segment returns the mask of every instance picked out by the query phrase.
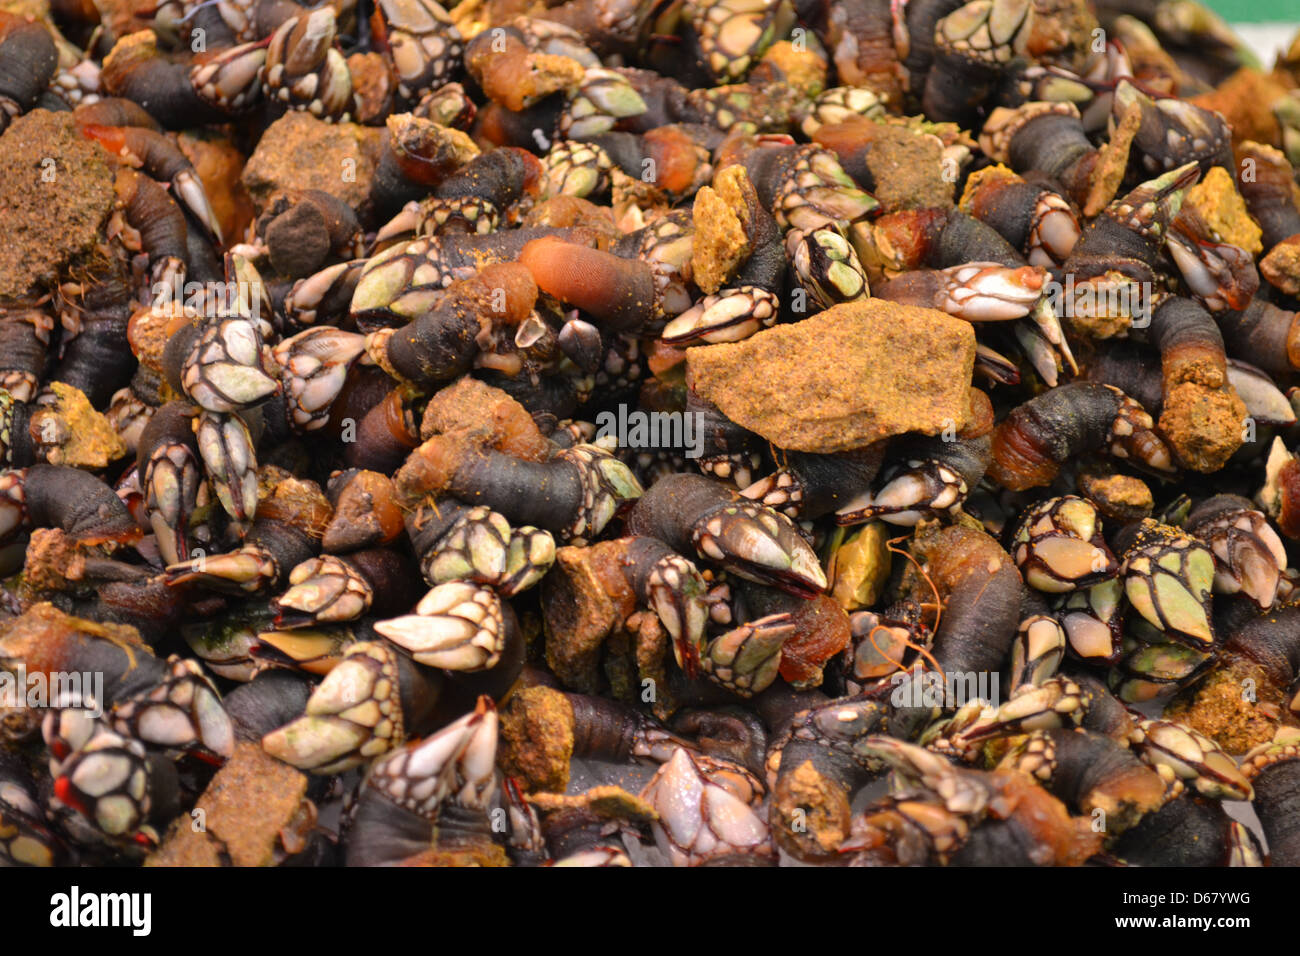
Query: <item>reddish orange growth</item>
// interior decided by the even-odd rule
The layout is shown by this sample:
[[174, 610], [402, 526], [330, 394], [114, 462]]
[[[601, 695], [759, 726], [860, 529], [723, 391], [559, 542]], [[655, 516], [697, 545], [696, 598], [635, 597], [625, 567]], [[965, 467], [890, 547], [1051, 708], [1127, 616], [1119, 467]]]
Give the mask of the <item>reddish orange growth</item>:
[[1022, 491], [1033, 487], [1049, 485], [1059, 471], [1059, 464], [1051, 459], [1042, 448], [1020, 429], [1014, 414], [993, 430], [989, 477], [1003, 487], [1013, 491]]
[[463, 282], [458, 289], [454, 285], [450, 291], [471, 300], [475, 300], [481, 314], [490, 315], [494, 321], [515, 325], [527, 318], [536, 303], [538, 288], [531, 271], [522, 264], [513, 262], [502, 262], [484, 266], [476, 276]]
[[542, 290], [565, 302], [598, 315], [606, 315], [620, 311], [632, 304], [628, 301], [630, 290], [636, 289], [643, 272], [648, 279], [649, 268], [641, 262], [623, 259], [610, 253], [569, 243], [556, 237], [545, 237], [528, 242], [521, 251], [518, 261], [527, 267]]
[[779, 673], [785, 680], [796, 686], [820, 684], [824, 663], [848, 646], [851, 636], [851, 627], [847, 614], [830, 596], [824, 594], [800, 603], [792, 616], [796, 633], [783, 644]]
[[1283, 465], [1278, 476], [1279, 509], [1277, 520], [1280, 530], [1290, 538], [1300, 539], [1300, 462], [1293, 458]]
[[683, 194], [688, 191], [695, 179], [700, 164], [699, 157], [693, 140], [679, 128], [669, 126], [651, 130], [644, 134], [643, 142], [646, 152], [655, 164], [657, 186], [675, 194]]
[[84, 124], [79, 127], [83, 136], [99, 143], [113, 155], [117, 156], [128, 149], [126, 130], [122, 127], [113, 127], [96, 124]]
[[468, 431], [483, 433], [491, 446], [514, 457], [534, 461], [544, 461], [550, 453], [550, 442], [541, 433], [532, 417], [525, 408], [505, 392], [467, 376], [450, 386], [440, 390], [427, 404], [421, 426], [421, 436], [427, 438], [440, 434]]

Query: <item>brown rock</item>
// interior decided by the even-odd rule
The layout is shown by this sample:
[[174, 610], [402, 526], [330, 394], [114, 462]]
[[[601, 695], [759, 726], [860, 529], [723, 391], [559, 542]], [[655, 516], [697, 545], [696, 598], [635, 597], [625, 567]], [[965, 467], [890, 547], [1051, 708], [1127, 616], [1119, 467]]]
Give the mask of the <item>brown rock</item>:
[[500, 743], [498, 759], [503, 770], [515, 779], [525, 792], [549, 791], [563, 793], [568, 786], [570, 766], [574, 745], [572, 708], [564, 694], [550, 688], [538, 686], [524, 689], [513, 695], [508, 706], [500, 712]]
[[1244, 66], [1210, 92], [1191, 98], [1190, 102], [1203, 108], [1219, 112], [1230, 125], [1234, 142], [1249, 140], [1281, 146], [1281, 128], [1272, 109], [1273, 104], [1287, 94], [1287, 88], [1277, 78]]
[[337, 197], [355, 209], [361, 209], [369, 194], [381, 147], [382, 131], [349, 123], [328, 123], [302, 111], [290, 111], [269, 127], [244, 168], [242, 182], [258, 206], [266, 203], [277, 191], [295, 189], [319, 189]]
[[32, 413], [29, 423], [30, 434], [39, 452], [48, 463], [96, 470], [106, 468], [110, 462], [125, 456], [127, 449], [105, 415], [95, 410], [83, 393], [74, 387], [60, 382], [53, 382], [49, 385], [55, 401], [40, 407]]
[[1250, 216], [1245, 203], [1236, 188], [1232, 175], [1221, 167], [1213, 166], [1203, 179], [1189, 190], [1182, 204], [1178, 219], [1184, 219], [1194, 229], [1214, 240], [1238, 246], [1254, 255], [1262, 252], [1261, 229]]
[[877, 187], [871, 193], [881, 204], [881, 211], [886, 214], [902, 210], [936, 208], [950, 208], [953, 204], [953, 177], [945, 178], [944, 149], [939, 137], [898, 126], [875, 123], [870, 148], [864, 159]]
[[1260, 271], [1268, 282], [1281, 291], [1292, 296], [1300, 295], [1300, 236], [1291, 236], [1277, 243], [1269, 253], [1259, 263]]
[[1203, 473], [1213, 473], [1222, 468], [1244, 441], [1246, 407], [1231, 386], [1209, 389], [1189, 380], [1167, 390], [1161, 415], [1157, 425], [1184, 467]]
[[0, 223], [4, 223], [5, 237], [0, 246], [0, 300], [36, 294], [56, 282], [61, 271], [92, 253], [114, 201], [114, 173], [102, 148], [80, 136], [70, 114], [36, 110], [16, 119], [0, 141]]
[[968, 417], [975, 344], [972, 326], [936, 310], [912, 307], [875, 298], [838, 305], [803, 321], [762, 331], [742, 342], [692, 348], [687, 352], [688, 378], [700, 396], [716, 405], [728, 418], [786, 450], [831, 453], [860, 448], [887, 437], [913, 431], [933, 436], [949, 426], [960, 428]]
[[515, 457], [533, 461], [543, 461], [550, 454], [550, 442], [542, 435], [530, 413], [507, 393], [466, 375], [457, 382], [442, 389], [429, 400], [422, 420], [420, 434], [424, 440], [439, 434], [468, 431], [482, 434], [486, 443]]
[[308, 779], [303, 773], [268, 756], [258, 743], [238, 741], [234, 755], [214, 777], [195, 807], [202, 815], [183, 814], [173, 824], [161, 846], [146, 861], [145, 866], [269, 866], [300, 850], [315, 821], [315, 806], [305, 797]]
[[693, 241], [691, 262], [694, 281], [703, 292], [711, 294], [719, 290], [752, 251], [746, 233], [748, 212], [747, 195], [754, 196], [754, 191], [743, 166], [735, 165], [724, 168], [715, 178], [714, 185], [701, 188], [697, 194], [692, 210], [695, 233]]

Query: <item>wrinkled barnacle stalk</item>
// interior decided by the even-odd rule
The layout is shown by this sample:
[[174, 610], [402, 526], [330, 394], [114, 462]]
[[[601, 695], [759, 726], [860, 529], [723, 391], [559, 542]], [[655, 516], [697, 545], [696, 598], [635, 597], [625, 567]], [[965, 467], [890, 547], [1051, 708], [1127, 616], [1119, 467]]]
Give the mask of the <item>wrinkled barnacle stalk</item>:
[[1300, 368], [1300, 315], [1257, 296], [1243, 310], [1227, 312], [1218, 317], [1223, 336], [1233, 356], [1258, 366], [1267, 373], [1286, 374]]
[[1283, 543], [1266, 519], [1247, 499], [1234, 495], [1216, 495], [1198, 504], [1188, 515], [1185, 525], [1187, 532], [1205, 542], [1214, 553], [1216, 569], [1214, 583], [1216, 593], [1228, 594], [1243, 593], [1266, 611], [1275, 601], [1282, 572], [1288, 564]]
[[1253, 804], [1268, 844], [1270, 864], [1276, 866], [1292, 866], [1300, 862], [1300, 848], [1297, 844], [1297, 833], [1293, 823], [1300, 792], [1300, 741], [1292, 728], [1281, 728], [1273, 740], [1252, 750], [1242, 758], [1241, 767], [1250, 779], [1254, 791]]
[[416, 736], [428, 729], [444, 683], [437, 673], [424, 670], [384, 642], [363, 641], [352, 644], [307, 700], [302, 716], [262, 737], [262, 745], [267, 753], [298, 768], [320, 774], [335, 774], [362, 764], [403, 744], [408, 734]]
[[[939, 528], [931, 524], [918, 528], [909, 547], [924, 573], [921, 581], [913, 581], [912, 597], [918, 604], [939, 601], [938, 620], [930, 653], [938, 673], [946, 683], [950, 674], [975, 675], [1000, 671], [1007, 659], [1017, 631], [1024, 590], [1023, 583], [1009, 555], [988, 534], [959, 526]], [[916, 693], [913, 684], [929, 679], [915, 670], [906, 675], [904, 699], [910, 702], [891, 718], [891, 732], [906, 738], [919, 731], [932, 710], [925, 706], [925, 693]]]
[[1205, 650], [1213, 645], [1215, 638], [1211, 616], [1211, 594], [1215, 571], [1214, 553], [1202, 541], [1178, 529], [1146, 519], [1121, 529], [1116, 535], [1115, 547], [1124, 556], [1121, 570], [1127, 599], [1140, 616], [1167, 639], [1180, 640], [1197, 650]]
[[0, 16], [0, 61], [7, 65], [0, 82], [0, 133], [7, 129], [12, 120], [33, 107], [54, 76], [58, 63], [58, 52], [50, 31], [41, 23], [32, 21], [6, 10]]
[[989, 463], [993, 411], [986, 394], [973, 388], [971, 394], [972, 417], [950, 441], [947, 436], [909, 436], [890, 444], [888, 457], [875, 483], [839, 505], [834, 514], [838, 525], [855, 525], [874, 518], [909, 528], [926, 517], [957, 516], [970, 491], [978, 485]]
[[1065, 263], [1082, 233], [1079, 220], [1063, 197], [1038, 183], [1032, 183], [999, 167], [990, 167], [969, 177], [958, 208], [994, 229], [1025, 256], [1031, 265], [1048, 267]]
[[1102, 537], [1100, 517], [1092, 503], [1076, 496], [1070, 495], [1041, 501], [1026, 511], [1013, 539], [1012, 552], [1027, 584], [1041, 591], [1061, 593], [1090, 587], [1117, 574], [1118, 564]]
[[606, 331], [618, 333], [640, 331], [649, 323], [663, 316], [663, 303], [653, 270], [649, 264], [639, 260], [627, 259], [596, 249], [565, 242], [558, 236], [536, 239], [522, 249], [518, 260], [527, 267], [541, 290], [564, 302], [582, 309]]
[[1251, 613], [1224, 615], [1222, 623], [1228, 636], [1225, 651], [1228, 661], [1241, 660], [1258, 668], [1262, 676], [1258, 693], [1261, 700], [1279, 699], [1291, 714], [1300, 713], [1300, 682], [1296, 681], [1300, 673], [1300, 608], [1293, 604], [1277, 605], [1270, 611], [1261, 613], [1247, 602], [1243, 607]]
[[1108, 851], [1112, 856], [1131, 866], [1179, 866], [1183, 867], [1264, 866], [1263, 852], [1254, 834], [1229, 816], [1220, 802], [1186, 793], [1169, 801], [1159, 810], [1146, 816], [1135, 826], [1125, 831]]
[[170, 184], [172, 196], [218, 241], [222, 240], [220, 226], [205, 188], [195, 168], [179, 147], [158, 130], [129, 126], [111, 126], [94, 123], [94, 113], [84, 110], [76, 115], [82, 135], [98, 142], [112, 154], [139, 166], [151, 179]]
[[812, 596], [826, 587], [826, 577], [812, 549], [789, 519], [776, 511], [743, 499], [737, 501], [722, 485], [701, 476], [670, 475], [655, 483], [642, 497], [627, 519], [629, 532], [659, 538], [677, 553], [695, 553], [746, 579], [773, 585], [795, 594]]
[[338, 555], [328, 554], [310, 559], [294, 568], [288, 578], [289, 588], [270, 604], [276, 628], [293, 628], [342, 623], [356, 620], [373, 608], [375, 614], [382, 616], [407, 610], [418, 595], [411, 582], [415, 568], [402, 552], [386, 548], [374, 548]]
[[1254, 796], [1249, 779], [1242, 773], [1237, 764], [1217, 743], [1191, 728], [1170, 720], [1141, 720], [1129, 741], [1144, 762], [1151, 766], [1177, 794], [1190, 787], [1203, 797], [1222, 800], [1250, 800]]
[[[5, 415], [12, 414], [10, 410], [29, 402], [36, 396], [44, 372], [54, 317], [44, 308], [0, 307], [0, 389], [4, 389]], [[13, 431], [11, 426], [4, 431]]]
[[[401, 329], [382, 328], [367, 335], [366, 348], [371, 360], [400, 380], [428, 387], [461, 375], [476, 364], [496, 363], [508, 374], [518, 373], [521, 362], [513, 344], [504, 346], [508, 351], [497, 353], [501, 346], [493, 332], [517, 329], [532, 316], [538, 288], [526, 266], [518, 263], [487, 264], [478, 274], [455, 282], [439, 283], [426, 291], [418, 287], [404, 291], [406, 262], [394, 262], [397, 274], [383, 267], [394, 260], [387, 252], [370, 260], [353, 296], [352, 311], [359, 321], [364, 316], [377, 319], [416, 317]], [[412, 277], [420, 283], [423, 266], [416, 266]], [[495, 241], [495, 235], [480, 237]], [[396, 278], [398, 285], [386, 284]]]
[[480, 698], [475, 709], [422, 741], [411, 743], [371, 764], [343, 837], [346, 863], [350, 866], [389, 865], [422, 856], [445, 862], [467, 861], [496, 862], [504, 851], [494, 845], [489, 815], [499, 787], [499, 774], [495, 766], [498, 738], [498, 716], [489, 698]]
[[1211, 472], [1219, 470], [1243, 442], [1244, 404], [1229, 382], [1222, 335], [1212, 317], [1194, 301], [1181, 297], [1169, 297], [1154, 310], [1148, 332], [1151, 341], [1161, 352], [1163, 404], [1158, 426], [1182, 465], [1196, 471]]
[[58, 528], [77, 541], [85, 544], [130, 543], [140, 538], [139, 527], [122, 501], [104, 481], [89, 472], [66, 466], [38, 464], [25, 468], [0, 470], [0, 541], [9, 541], [22, 530], [33, 528]]
[[641, 794], [660, 814], [651, 826], [657, 845], [675, 867], [724, 862], [733, 857], [742, 858], [748, 863], [765, 859], [775, 862], [775, 848], [772, 844], [767, 822], [730, 786], [726, 774], [729, 766], [722, 761], [692, 753], [685, 748], [677, 748], [646, 785]]
[[624, 504], [640, 496], [643, 491], [626, 465], [597, 446], [584, 444], [557, 450], [547, 461], [528, 460], [482, 446], [476, 439], [454, 433], [432, 436], [412, 453], [395, 478], [398, 491], [409, 502], [419, 502], [426, 494], [441, 495], [479, 502], [518, 524], [532, 524], [565, 540], [584, 539], [597, 536]]
[[268, 45], [263, 77], [266, 95], [293, 109], [303, 110], [330, 121], [348, 121], [355, 107], [351, 75], [344, 57], [334, 46], [337, 30], [335, 15], [333, 8], [319, 8], [282, 23], [271, 37]]
[[144, 30], [120, 38], [103, 60], [100, 77], [104, 91], [111, 96], [128, 99], [146, 108], [155, 122], [167, 129], [183, 129], [207, 122], [225, 122], [229, 118], [222, 110], [213, 106], [200, 95], [191, 79], [188, 60], [177, 61], [158, 48], [159, 37], [153, 30]]
[[1062, 800], [1076, 813], [1087, 816], [1100, 809], [1105, 815], [1107, 839], [1114, 839], [1148, 814], [1158, 810], [1166, 801], [1166, 786], [1159, 774], [1148, 768], [1128, 747], [1108, 737], [1087, 730], [1059, 728], [1035, 731], [1003, 758], [999, 768], [1027, 773]]
[[1107, 202], [1118, 188], [1127, 166], [1127, 146], [1122, 147], [1114, 162], [1106, 163], [1086, 134], [1077, 107], [1071, 103], [1030, 102], [1013, 109], [998, 106], [989, 115], [980, 134], [980, 145], [985, 154], [1021, 173], [1038, 172], [1065, 187], [1067, 197], [1087, 214], [1098, 211], [1094, 204]]
[[494, 232], [519, 200], [539, 194], [544, 169], [537, 158], [518, 147], [501, 147], [479, 154], [440, 181], [429, 196], [409, 203], [376, 234], [375, 244], [388, 242], [408, 234], [423, 236], [444, 235], [455, 232], [486, 234]]
[[989, 477], [1006, 488], [1020, 490], [1050, 484], [1065, 461], [1087, 452], [1103, 450], [1159, 473], [1172, 474], [1176, 470], [1171, 450], [1154, 430], [1154, 423], [1135, 401], [1114, 387], [1079, 381], [1056, 387], [1017, 407], [994, 429]]

